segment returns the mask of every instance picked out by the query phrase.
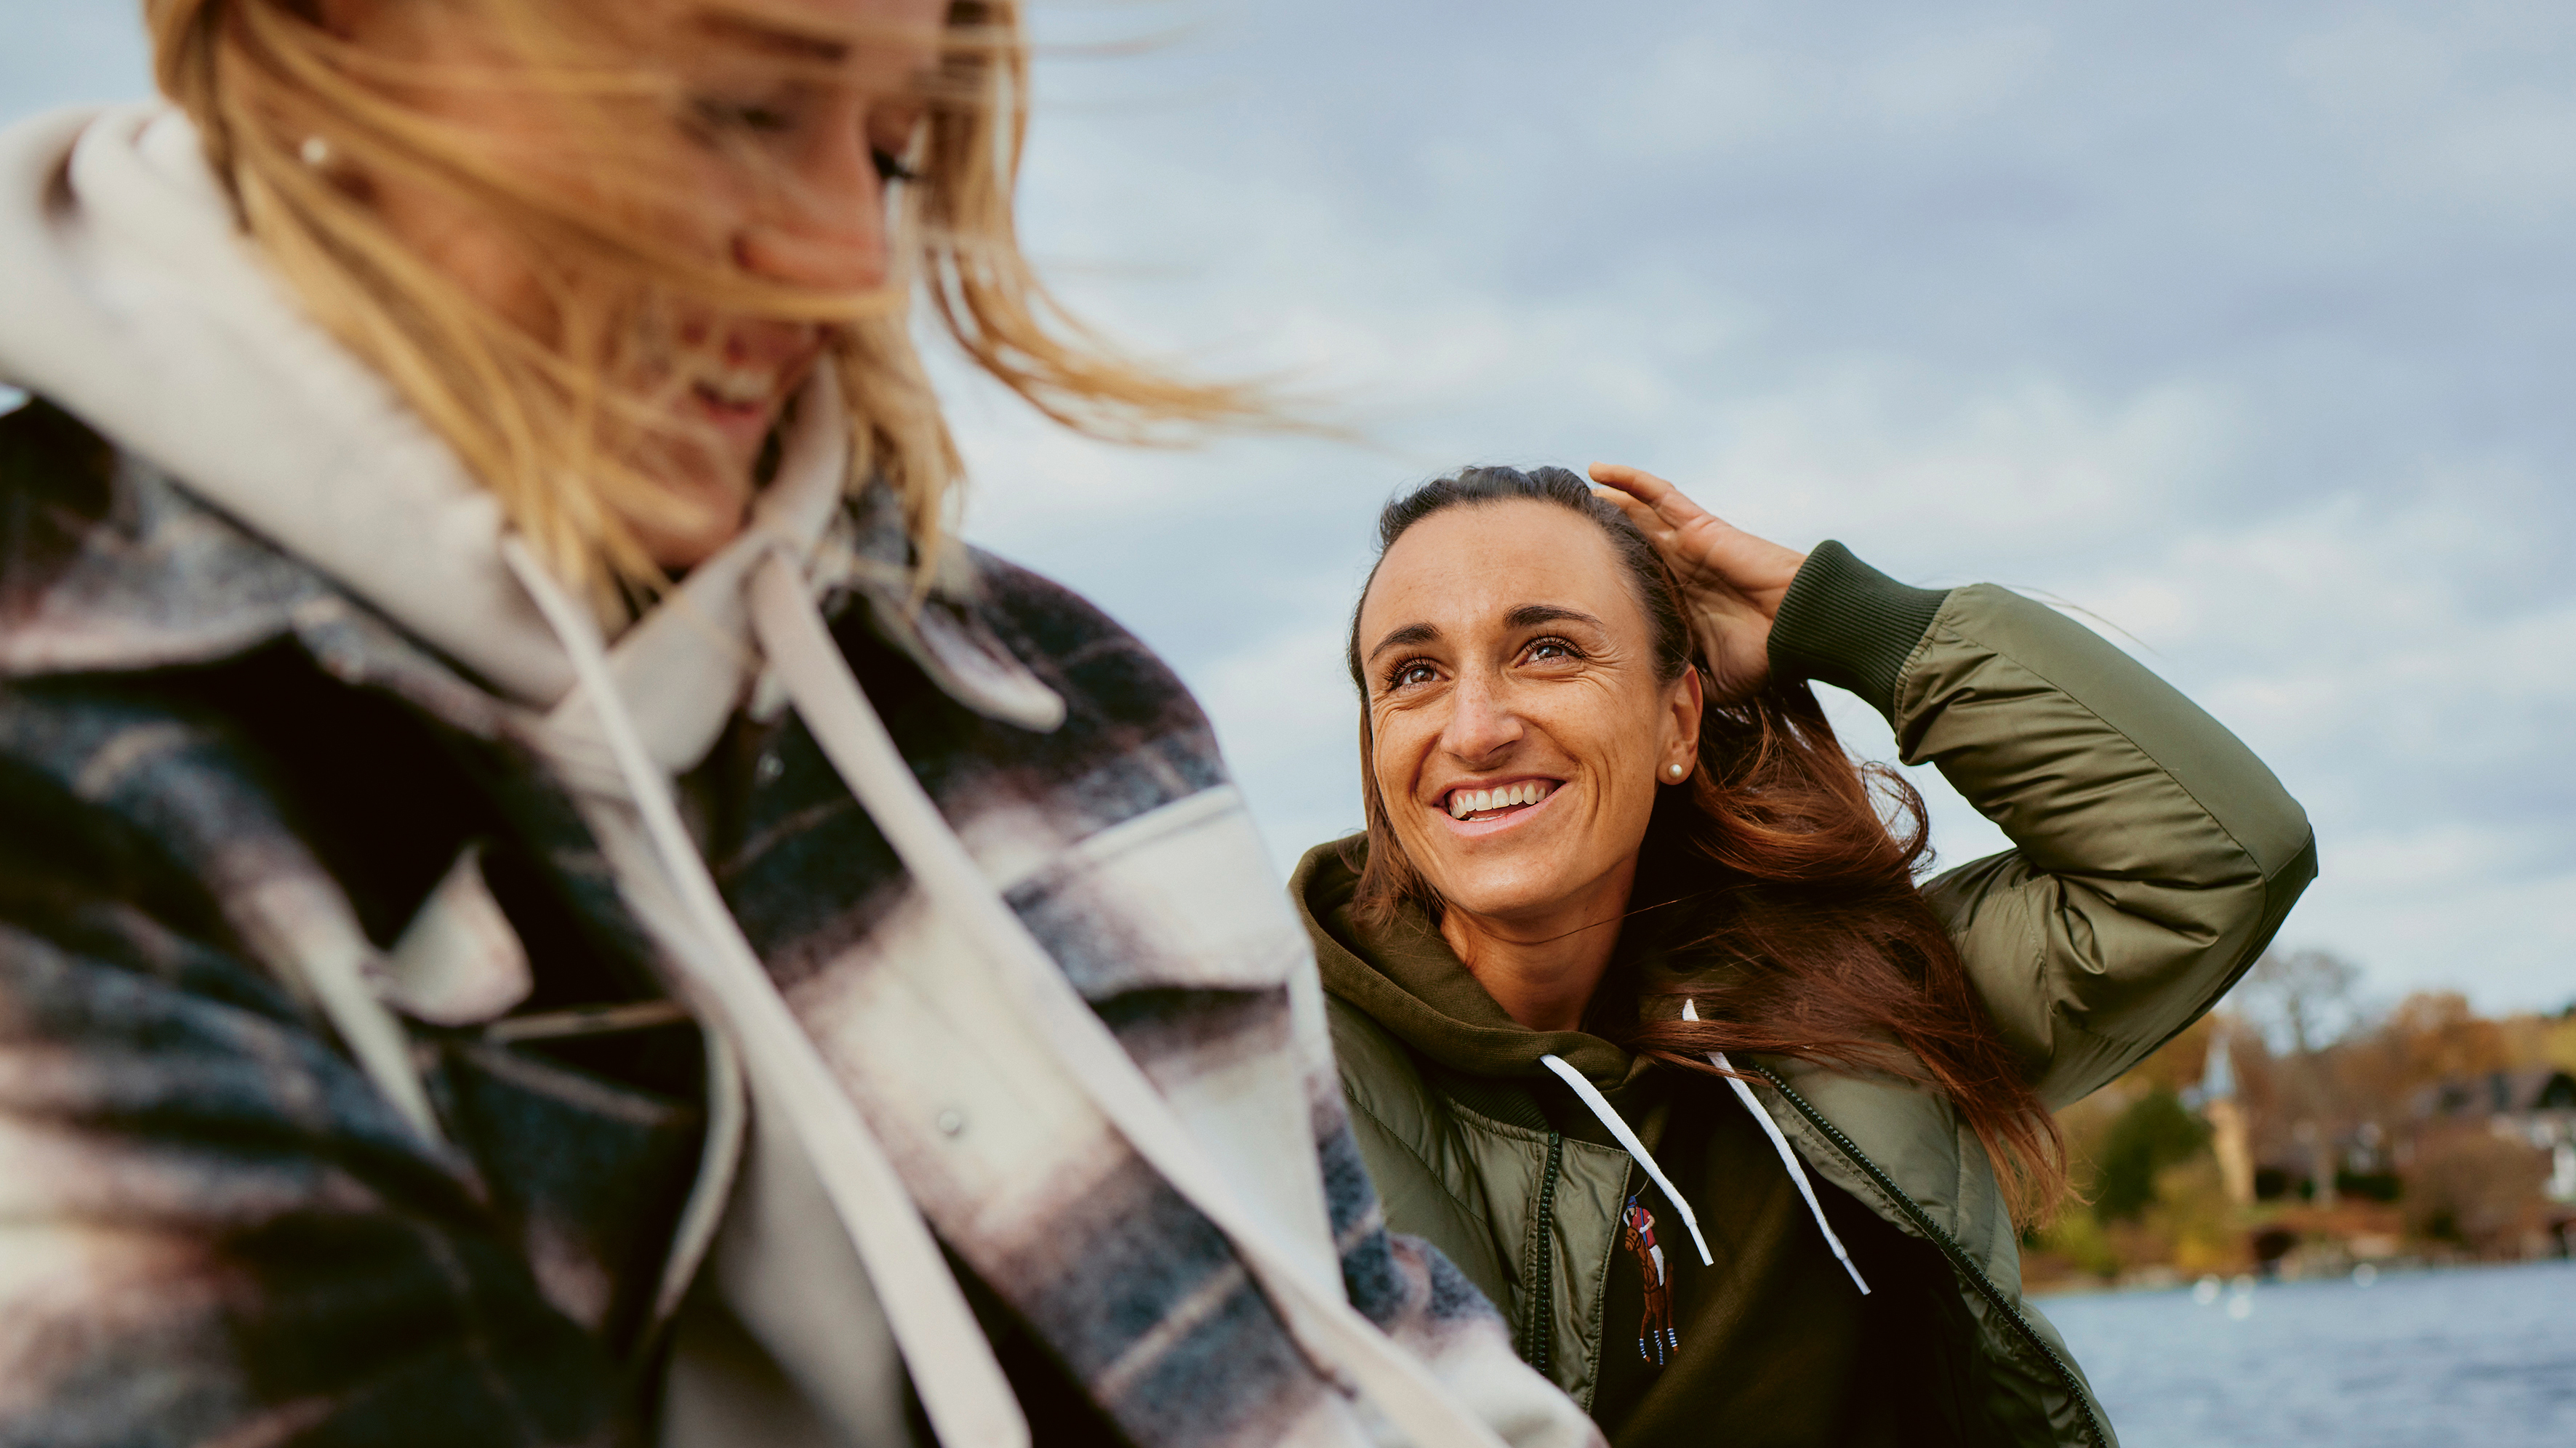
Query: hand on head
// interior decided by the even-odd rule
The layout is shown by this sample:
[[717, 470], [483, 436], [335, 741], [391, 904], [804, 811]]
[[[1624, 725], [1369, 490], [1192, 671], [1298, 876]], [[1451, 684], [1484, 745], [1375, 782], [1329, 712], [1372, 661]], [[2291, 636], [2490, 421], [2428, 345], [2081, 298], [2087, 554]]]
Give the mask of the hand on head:
[[1684, 591], [1684, 600], [1723, 695], [1734, 697], [1759, 687], [1769, 678], [1768, 639], [1784, 596], [1807, 556], [1738, 529], [1703, 509], [1670, 482], [1631, 466], [1597, 463], [1588, 469], [1598, 495], [1618, 506], [1657, 547]]

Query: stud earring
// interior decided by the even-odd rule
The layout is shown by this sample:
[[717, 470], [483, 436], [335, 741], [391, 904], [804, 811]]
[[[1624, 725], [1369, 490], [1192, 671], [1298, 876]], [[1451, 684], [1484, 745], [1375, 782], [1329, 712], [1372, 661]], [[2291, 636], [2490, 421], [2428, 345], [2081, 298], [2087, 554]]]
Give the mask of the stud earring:
[[1678, 779], [1686, 773], [1686, 766], [1679, 764], [1670, 765], [1668, 771], [1673, 778]]
[[298, 150], [299, 159], [309, 168], [320, 169], [327, 165], [332, 157], [332, 149], [328, 141], [318, 134], [306, 137]]

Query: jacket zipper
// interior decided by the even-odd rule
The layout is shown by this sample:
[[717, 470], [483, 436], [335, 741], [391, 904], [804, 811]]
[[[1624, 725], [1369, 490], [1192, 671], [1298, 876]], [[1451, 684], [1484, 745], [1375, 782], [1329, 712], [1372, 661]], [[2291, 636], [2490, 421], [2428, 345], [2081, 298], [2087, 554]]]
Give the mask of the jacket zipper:
[[1541, 1374], [1552, 1377], [1552, 1274], [1553, 1196], [1561, 1170], [1563, 1137], [1552, 1130], [1548, 1137], [1548, 1151], [1541, 1183], [1534, 1227], [1535, 1251], [1528, 1269], [1531, 1288], [1522, 1355], [1525, 1361]]
[[1802, 1116], [1897, 1203], [1902, 1211], [1932, 1240], [1995, 1308], [2004, 1314], [2025, 1341], [2050, 1365], [2079, 1411], [2086, 1438], [2096, 1448], [2107, 1448], [2107, 1442], [2090, 1400], [2064, 1359], [2032, 1329], [2014, 1302], [2008, 1301], [1965, 1249], [1844, 1134], [1771, 1069], [1757, 1062], [1751, 1064]]

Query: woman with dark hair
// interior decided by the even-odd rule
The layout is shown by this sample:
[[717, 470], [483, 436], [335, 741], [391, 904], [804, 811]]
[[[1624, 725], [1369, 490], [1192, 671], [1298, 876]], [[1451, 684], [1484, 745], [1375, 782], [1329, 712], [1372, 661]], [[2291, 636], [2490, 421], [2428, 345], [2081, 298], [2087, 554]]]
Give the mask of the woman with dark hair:
[[[2066, 1191], [2062, 1146], [2048, 1113], [2109, 1081], [2207, 1009], [2259, 953], [2315, 870], [2306, 817], [2258, 760], [2203, 712], [2089, 631], [1998, 587], [1916, 590], [1881, 575], [1832, 542], [1805, 556], [1734, 530], [1649, 474], [1597, 466], [1598, 491], [1563, 469], [1472, 468], [1399, 497], [1381, 515], [1380, 556], [1354, 615], [1348, 662], [1361, 695], [1366, 834], [1310, 851], [1293, 884], [1323, 965], [1344, 1091], [1392, 1227], [1436, 1243], [1514, 1319], [1521, 1354], [1584, 1404], [1616, 1444], [2110, 1444], [2100, 1407], [2051, 1327], [2020, 1299], [2016, 1236]], [[1920, 799], [1892, 770], [1854, 765], [1819, 711], [1810, 680], [1855, 691], [1892, 721], [1906, 763], [1932, 762], [2016, 847], [1917, 883], [1927, 852]]]

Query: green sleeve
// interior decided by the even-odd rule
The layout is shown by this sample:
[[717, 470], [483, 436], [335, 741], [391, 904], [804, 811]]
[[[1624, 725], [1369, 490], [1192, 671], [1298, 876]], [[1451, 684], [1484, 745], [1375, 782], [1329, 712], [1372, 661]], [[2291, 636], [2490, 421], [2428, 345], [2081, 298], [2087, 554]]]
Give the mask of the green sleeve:
[[2072, 1102], [2108, 1082], [2207, 1010], [2263, 949], [2316, 871], [2314, 837], [2303, 811], [2251, 751], [2202, 710], [2107, 641], [2055, 611], [1989, 584], [1941, 592], [1909, 588], [1872, 570], [1835, 542], [1818, 547], [1785, 599], [1770, 647], [1775, 671], [1852, 688], [1890, 719], [1905, 764], [1929, 762], [2014, 842], [2015, 849], [1939, 874], [1923, 890], [1957, 941], [1983, 1001], [2051, 1106]]

